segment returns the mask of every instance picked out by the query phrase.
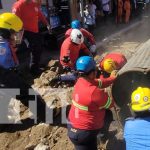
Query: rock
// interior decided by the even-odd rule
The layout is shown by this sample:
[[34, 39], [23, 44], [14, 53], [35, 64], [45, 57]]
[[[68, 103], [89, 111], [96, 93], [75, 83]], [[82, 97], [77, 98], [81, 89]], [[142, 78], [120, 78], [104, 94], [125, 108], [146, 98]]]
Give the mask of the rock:
[[[31, 131], [30, 137], [34, 138], [38, 140], [40, 138], [41, 139], [46, 137], [49, 136], [49, 135], [51, 131], [51, 127], [47, 124], [41, 123], [43, 124], [40, 124], [36, 126], [33, 127]], [[39, 137], [38, 139], [36, 138]]]
[[48, 66], [49, 68], [53, 67], [57, 68], [56, 67], [60, 65], [59, 62], [59, 60], [51, 60], [50, 62], [49, 60]]
[[50, 147], [47, 145], [45, 145], [41, 143], [37, 145], [34, 149], [35, 150], [50, 150]]
[[25, 150], [32, 150], [37, 146], [33, 144], [32, 144], [28, 144], [25, 148]]
[[55, 72], [57, 68], [55, 67], [51, 67], [50, 70], [51, 71]]
[[43, 85], [47, 84], [48, 85], [51, 80], [57, 75], [56, 72], [50, 71], [46, 72], [48, 73], [43, 73], [40, 77], [41, 81], [42, 79], [42, 83]]

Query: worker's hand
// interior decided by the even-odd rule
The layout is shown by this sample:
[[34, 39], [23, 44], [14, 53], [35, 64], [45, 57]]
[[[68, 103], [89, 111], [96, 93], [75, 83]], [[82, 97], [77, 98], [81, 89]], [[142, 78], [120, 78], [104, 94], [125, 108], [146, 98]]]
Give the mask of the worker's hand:
[[60, 79], [60, 76], [57, 76], [55, 77], [50, 80], [49, 81], [49, 85], [52, 87], [56, 85], [58, 81], [59, 83]]
[[71, 68], [67, 66], [65, 66], [64, 68], [63, 66], [63, 71], [66, 72], [71, 72]]
[[118, 70], [113, 70], [110, 75], [112, 77], [116, 78], [118, 75]]
[[62, 60], [64, 63], [69, 63], [70, 61], [70, 57], [68, 56], [64, 56]]
[[52, 33], [51, 26], [49, 25], [47, 25], [47, 28], [50, 35]]

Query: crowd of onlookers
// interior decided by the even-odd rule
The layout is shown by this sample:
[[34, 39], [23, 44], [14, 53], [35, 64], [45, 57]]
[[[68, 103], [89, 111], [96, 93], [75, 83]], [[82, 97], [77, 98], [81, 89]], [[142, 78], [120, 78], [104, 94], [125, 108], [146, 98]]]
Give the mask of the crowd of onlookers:
[[84, 27], [88, 29], [91, 32], [96, 25], [96, 24], [99, 20], [102, 21], [106, 22], [108, 20], [109, 16], [114, 18], [114, 22], [118, 23], [116, 24], [123, 23], [129, 23], [132, 17], [133, 18], [137, 17], [141, 15], [147, 3], [148, 5], [149, 1], [131, 0], [87, 0], [84, 4]]

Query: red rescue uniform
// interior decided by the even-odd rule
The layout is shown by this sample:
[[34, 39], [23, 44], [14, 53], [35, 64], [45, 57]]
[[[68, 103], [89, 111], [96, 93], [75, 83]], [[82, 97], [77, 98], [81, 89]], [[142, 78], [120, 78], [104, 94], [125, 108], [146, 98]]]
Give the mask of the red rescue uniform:
[[[76, 60], [77, 60], [79, 56], [79, 52], [82, 51], [86, 54], [89, 55], [90, 53], [90, 52], [87, 47], [86, 47], [84, 43], [80, 44], [81, 45], [76, 44], [71, 41], [70, 37], [66, 38], [68, 39], [65, 39], [61, 47], [60, 56], [60, 63], [64, 66], [72, 68], [76, 67], [75, 66]], [[68, 56], [69, 57], [71, 61], [69, 63], [65, 63], [62, 61], [64, 57], [64, 56]]]
[[108, 54], [104, 57], [100, 63], [100, 67], [103, 71], [104, 70], [103, 67], [104, 61], [107, 59], [111, 59], [115, 62], [116, 68], [116, 70], [119, 70], [120, 69], [126, 64], [127, 60], [123, 54], [119, 53], [112, 53]]
[[111, 77], [111, 76], [107, 78], [104, 78], [103, 75], [100, 75], [99, 79], [95, 79], [93, 83], [98, 87], [101, 88], [105, 88], [109, 86], [115, 81], [116, 77]]
[[113, 102], [106, 92], [104, 92], [104, 90], [98, 88], [93, 82], [94, 81], [89, 81], [83, 78], [79, 78], [74, 87], [72, 105], [69, 114], [69, 120], [71, 124], [74, 128], [86, 130], [94, 130], [102, 128], [104, 124], [105, 110], [105, 109], [109, 108], [113, 106]]
[[40, 10], [39, 5], [38, 3], [32, 1], [28, 3], [24, 0], [20, 0], [13, 4], [12, 12], [16, 14], [23, 22], [23, 26], [24, 30], [36, 33], [39, 31], [38, 26], [38, 22], [41, 21], [46, 25], [48, 24], [48, 23], [45, 17]]
[[[95, 43], [95, 38], [94, 37], [91, 33], [86, 30], [82, 28], [80, 30], [85, 38], [86, 38], [90, 41], [91, 45], [95, 45], [96, 41]], [[65, 38], [68, 38], [70, 36], [73, 29], [71, 28], [72, 29], [68, 29], [65, 34]]]

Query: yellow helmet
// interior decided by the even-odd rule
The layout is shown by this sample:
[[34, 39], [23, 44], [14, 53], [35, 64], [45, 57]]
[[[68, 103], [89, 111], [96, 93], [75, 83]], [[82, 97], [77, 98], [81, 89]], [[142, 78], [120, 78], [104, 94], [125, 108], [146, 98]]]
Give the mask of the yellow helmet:
[[108, 73], [110, 73], [114, 70], [116, 70], [116, 66], [114, 61], [111, 59], [108, 59], [104, 60], [103, 68], [105, 72], [106, 71]]
[[10, 30], [10, 29], [15, 31], [18, 32], [22, 29], [23, 25], [23, 23], [19, 17], [12, 13], [4, 13], [0, 15], [0, 28], [2, 28]]
[[150, 109], [150, 88], [147, 88], [139, 87], [134, 91], [132, 92], [131, 99], [131, 109], [136, 112], [145, 111]]

